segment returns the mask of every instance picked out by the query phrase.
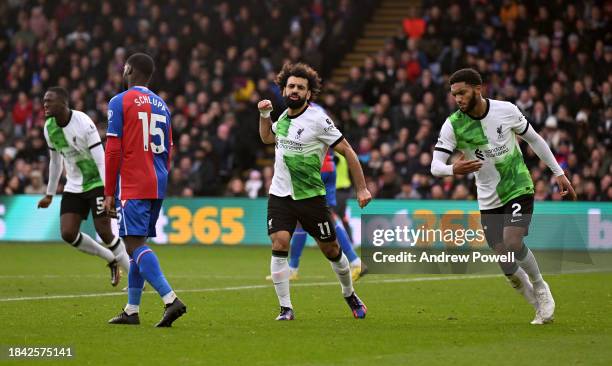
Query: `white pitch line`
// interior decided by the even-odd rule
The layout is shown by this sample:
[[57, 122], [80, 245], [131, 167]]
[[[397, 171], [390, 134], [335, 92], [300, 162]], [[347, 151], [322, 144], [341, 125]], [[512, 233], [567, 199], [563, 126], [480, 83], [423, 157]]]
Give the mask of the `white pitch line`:
[[[0, 275], [0, 280], [9, 279], [52, 279], [75, 278], [107, 278], [109, 275], [95, 274], [45, 274], [41, 275], [27, 274], [16, 275]], [[263, 275], [258, 276], [252, 275], [248, 276], [244, 275], [225, 275], [204, 274], [200, 275], [168, 275], [167, 278], [172, 279], [197, 278], [224, 279], [259, 279], [263, 278]], [[300, 276], [300, 278], [309, 279], [321, 279], [326, 277], [322, 275], [310, 275], [308, 276]]]
[[[125, 296], [126, 292], [108, 292], [104, 293], [83, 294], [63, 295], [55, 295], [9, 298], [1, 298], [0, 302], [24, 301], [81, 298], [115, 296]], [[385, 283], [408, 282], [434, 281], [468, 279], [471, 278], [485, 278], [499, 276], [501, 275], [474, 275], [472, 276], [459, 276], [437, 277], [420, 277], [400, 279], [392, 279], [368, 281], [364, 281], [361, 283]], [[236, 286], [213, 288], [192, 289], [176, 290], [177, 293], [189, 293], [212, 292], [235, 291], [270, 288], [272, 287], [271, 283], [268, 284], [256, 285]], [[338, 282], [315, 282], [311, 283], [293, 283], [291, 287], [305, 287], [338, 285]], [[147, 290], [144, 294], [151, 293], [155, 293]]]
[[[431, 281], [447, 281], [471, 279], [484, 279], [489, 278], [502, 277], [502, 274], [485, 274], [483, 275], [463, 275], [455, 276], [451, 275], [443, 276], [419, 277], [373, 280], [363, 280], [358, 283], [362, 284], [399, 283], [426, 282]], [[76, 298], [106, 297], [115, 296], [126, 296], [126, 292], [108, 292], [104, 293], [81, 294], [63, 295], [54, 295], [26, 297], [8, 298], [0, 298], [0, 302], [32, 301], [37, 300], [69, 299]], [[221, 292], [226, 291], [237, 291], [257, 289], [272, 288], [271, 284], [263, 284], [259, 285], [234, 286], [226, 287], [176, 290], [176, 292], [181, 293]], [[337, 286], [338, 282], [332, 282], [293, 283], [291, 287]], [[588, 269], [583, 270], [569, 271], [561, 274], [607, 272], [606, 270]], [[144, 294], [153, 294], [153, 291], [145, 291]], [[550, 274], [554, 276], [560, 274]]]

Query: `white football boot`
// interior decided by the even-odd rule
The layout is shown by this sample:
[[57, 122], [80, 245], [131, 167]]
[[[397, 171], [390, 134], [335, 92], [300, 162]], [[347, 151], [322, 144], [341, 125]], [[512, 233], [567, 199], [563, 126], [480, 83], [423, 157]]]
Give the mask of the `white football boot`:
[[543, 280], [542, 280], [534, 284], [534, 289], [535, 295], [537, 302], [537, 307], [536, 316], [531, 323], [537, 325], [545, 324], [553, 322], [554, 318], [555, 302], [552, 295], [548, 284]]
[[528, 276], [521, 267], [511, 276], [507, 278], [511, 286], [530, 304], [537, 310], [537, 302], [533, 286]]

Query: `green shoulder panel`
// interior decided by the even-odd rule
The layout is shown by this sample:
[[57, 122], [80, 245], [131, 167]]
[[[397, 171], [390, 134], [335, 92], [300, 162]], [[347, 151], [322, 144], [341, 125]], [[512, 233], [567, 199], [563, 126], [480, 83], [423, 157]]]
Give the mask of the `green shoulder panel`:
[[59, 127], [56, 121], [55, 117], [51, 117], [46, 120], [45, 127], [47, 129], [50, 140], [53, 148], [58, 151], [65, 148], [69, 146], [64, 134], [63, 129]]
[[291, 119], [287, 117], [287, 113], [283, 113], [277, 122], [276, 134], [277, 136], [286, 137], [288, 134], [289, 127], [291, 123]]
[[450, 115], [449, 119], [453, 128], [456, 140], [456, 149], [475, 149], [480, 146], [488, 144], [488, 141], [482, 127], [481, 121], [473, 119], [459, 110]]

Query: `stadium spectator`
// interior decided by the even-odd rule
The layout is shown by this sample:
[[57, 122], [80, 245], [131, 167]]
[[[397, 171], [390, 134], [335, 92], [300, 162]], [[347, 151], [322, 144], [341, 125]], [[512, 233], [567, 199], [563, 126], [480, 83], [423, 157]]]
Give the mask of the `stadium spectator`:
[[241, 178], [239, 177], [232, 177], [227, 185], [227, 187], [224, 196], [229, 197], [246, 197], [245, 187], [243, 182]]
[[248, 175], [248, 179], [245, 184], [245, 190], [249, 198], [255, 198], [265, 196], [265, 193], [261, 191], [264, 185], [261, 173], [257, 170], [251, 170]]
[[30, 178], [30, 184], [25, 187], [24, 192], [26, 194], [37, 194], [42, 195], [46, 193], [46, 186], [43, 182], [43, 177], [41, 171], [35, 170], [30, 173], [29, 180]]
[[[172, 110], [176, 155], [168, 194], [222, 196], [234, 176], [248, 182], [242, 190], [250, 197], [265, 195], [270, 183], [273, 149], [264, 147], [257, 138], [257, 99], [272, 99], [275, 118], [284, 108], [278, 89], [272, 82], [273, 76], [287, 60], [302, 60], [320, 67], [325, 80], [342, 59], [338, 55], [350, 49], [377, 1], [303, 1], [200, 1], [172, 6], [158, 0], [128, 2], [126, 6], [110, 1], [81, 2], [68, 0], [41, 5], [15, 0], [0, 8], [0, 70], [4, 76], [0, 87], [0, 192], [7, 194], [22, 193], [37, 177], [47, 163], [47, 153], [40, 132], [44, 122], [40, 105], [41, 92], [54, 84], [69, 88], [72, 108], [85, 110], [104, 132], [108, 98], [122, 89], [121, 74], [127, 55], [143, 50], [154, 56], [158, 65], [151, 87], [167, 100]], [[357, 152], [365, 170], [371, 192], [386, 197], [465, 199], [475, 196], [474, 178], [468, 175], [452, 183], [433, 178], [424, 169], [443, 118], [456, 108], [445, 84], [449, 74], [463, 66], [475, 67], [484, 76], [487, 97], [515, 102], [547, 142], [574, 182], [581, 200], [610, 200], [612, 113], [612, 51], [609, 15], [598, 2], [578, 3], [562, 0], [553, 4], [508, 0], [500, 2], [486, 1], [475, 10], [449, 2], [423, 1], [423, 7], [410, 13], [407, 35], [403, 24], [398, 24], [398, 33], [351, 72], [345, 85], [326, 84], [320, 100]], [[525, 160], [543, 197], [557, 199], [549, 175], [523, 143]]]
[[21, 91], [18, 95], [17, 100], [14, 105], [12, 109], [12, 117], [14, 125], [14, 137], [23, 137], [28, 126], [31, 122], [33, 109], [32, 103], [25, 92]]

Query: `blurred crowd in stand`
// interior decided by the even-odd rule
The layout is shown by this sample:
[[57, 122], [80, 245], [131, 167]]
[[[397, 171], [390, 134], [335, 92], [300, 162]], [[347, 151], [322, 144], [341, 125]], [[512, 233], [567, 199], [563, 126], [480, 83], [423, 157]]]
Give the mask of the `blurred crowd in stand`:
[[[331, 71], [352, 47], [378, 3], [374, 0], [184, 1], [173, 0], [103, 1], [52, 0], [27, 1], [11, 0], [0, 3], [0, 141], [0, 195], [43, 194], [47, 177], [48, 153], [42, 130], [45, 121], [41, 98], [48, 87], [59, 85], [69, 90], [71, 108], [86, 112], [96, 123], [104, 140], [108, 99], [123, 90], [122, 69], [128, 55], [141, 50], [155, 57], [157, 69], [150, 85], [171, 107], [175, 152], [168, 193], [172, 196], [264, 197], [271, 181], [274, 147], [261, 144], [258, 133], [257, 100], [272, 99], [276, 117], [285, 107], [273, 77], [285, 62], [307, 62], [320, 72], [324, 80], [324, 91], [316, 102], [325, 107], [357, 153], [365, 171], [368, 187], [375, 198], [438, 199], [471, 199], [475, 197], [474, 176], [435, 178], [430, 175], [431, 152], [442, 122], [457, 108], [448, 92], [447, 77], [459, 68], [473, 67], [482, 73], [486, 97], [514, 102], [547, 142], [572, 182], [580, 200], [608, 201], [612, 199], [611, 137], [612, 133], [612, 38], [609, 23], [612, 5], [601, 1], [426, 1], [398, 26], [397, 34], [386, 41], [384, 48], [366, 58], [362, 65], [351, 69], [348, 81], [338, 85], [330, 81]], [[550, 172], [523, 142], [523, 153], [534, 180], [536, 200], [561, 200]]]

